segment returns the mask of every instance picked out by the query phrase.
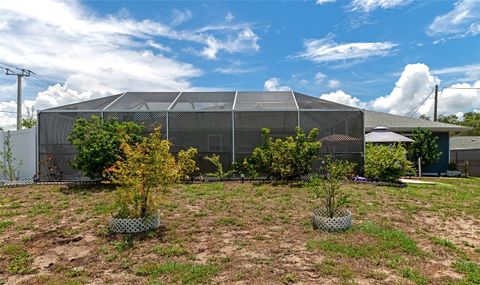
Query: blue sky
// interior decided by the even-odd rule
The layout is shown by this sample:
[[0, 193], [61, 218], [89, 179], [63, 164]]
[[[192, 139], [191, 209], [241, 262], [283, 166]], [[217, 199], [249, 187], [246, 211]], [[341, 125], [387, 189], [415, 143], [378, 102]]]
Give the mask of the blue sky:
[[[441, 88], [455, 86], [480, 87], [480, 1], [465, 0], [455, 1], [363, 0], [339, 1], [326, 0], [310, 1], [217, 1], [213, 2], [165, 1], [42, 1], [0, 4], [0, 66], [27, 68], [58, 84], [55, 88], [49, 83], [33, 77], [27, 79], [25, 90], [26, 104], [35, 105], [37, 109], [98, 97], [128, 90], [144, 90], [148, 91], [206, 89], [249, 90], [274, 90], [293, 89], [311, 95], [355, 106], [406, 115], [423, 101], [435, 84], [440, 84]], [[480, 93], [475, 90], [450, 90], [444, 90], [440, 108], [441, 113], [457, 113], [480, 109]], [[0, 75], [0, 110], [14, 110], [14, 78]], [[415, 114], [431, 114], [430, 98]], [[0, 115], [6, 126], [12, 122], [12, 114], [5, 113]]]

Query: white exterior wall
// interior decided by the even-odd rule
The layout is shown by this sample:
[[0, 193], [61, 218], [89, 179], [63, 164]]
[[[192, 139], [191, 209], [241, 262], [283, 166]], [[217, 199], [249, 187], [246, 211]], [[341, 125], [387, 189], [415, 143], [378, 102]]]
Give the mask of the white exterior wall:
[[[35, 126], [34, 128], [14, 131], [10, 131], [12, 149], [16, 164], [21, 161], [21, 165], [19, 169], [19, 180], [31, 180], [36, 173], [37, 156], [36, 145], [36, 136], [37, 129]], [[1, 130], [0, 133], [0, 149], [5, 152], [5, 141], [6, 131]], [[6, 179], [0, 173], [0, 179]], [[0, 163], [4, 163], [3, 159]]]

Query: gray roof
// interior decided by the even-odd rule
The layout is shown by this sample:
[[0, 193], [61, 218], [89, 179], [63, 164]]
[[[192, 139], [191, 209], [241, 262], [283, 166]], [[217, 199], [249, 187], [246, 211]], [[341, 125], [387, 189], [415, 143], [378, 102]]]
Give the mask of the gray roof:
[[471, 128], [456, 125], [437, 122], [416, 118], [414, 118], [397, 115], [367, 110], [364, 110], [365, 118], [365, 130], [370, 131], [374, 128], [378, 126], [385, 126], [389, 128], [389, 130], [396, 132], [409, 132], [419, 127], [426, 128], [434, 132], [451, 132], [468, 130]]
[[294, 91], [226, 91], [216, 92], [198, 91], [196, 92], [130, 92], [62, 106], [48, 109], [45, 111], [157, 111], [178, 111], [182, 112], [189, 111], [252, 111], [286, 111], [309, 110], [348, 111], [358, 111], [359, 109], [310, 96]]
[[365, 142], [380, 143], [388, 143], [405, 142], [405, 143], [409, 142], [413, 142], [413, 140], [404, 136], [401, 135], [394, 132], [389, 131], [388, 128], [384, 127], [376, 127], [369, 133], [365, 135]]
[[450, 138], [450, 149], [452, 150], [473, 149], [480, 149], [480, 136], [455, 136]]

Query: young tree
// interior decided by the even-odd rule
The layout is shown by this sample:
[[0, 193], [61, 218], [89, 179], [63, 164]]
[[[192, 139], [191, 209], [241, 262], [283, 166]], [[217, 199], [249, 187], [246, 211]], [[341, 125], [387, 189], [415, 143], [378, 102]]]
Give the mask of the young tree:
[[68, 139], [76, 148], [78, 153], [71, 163], [74, 168], [79, 170], [92, 179], [101, 179], [105, 169], [113, 165], [118, 159], [123, 157], [123, 152], [121, 146], [124, 142], [130, 145], [134, 145], [142, 141], [142, 137], [140, 133], [143, 127], [133, 122], [121, 122], [117, 120], [104, 120], [96, 116], [92, 116], [89, 120], [82, 118], [77, 120], [71, 133], [69, 134]]
[[186, 169], [192, 170], [196, 167], [190, 163], [197, 151], [191, 149], [182, 153], [182, 161], [187, 161], [187, 166], [177, 162], [175, 158], [170, 152], [170, 142], [166, 140], [161, 140], [160, 128], [156, 128], [154, 132], [137, 144], [133, 146], [124, 142], [121, 146], [125, 155], [123, 159], [118, 160], [115, 164], [106, 170], [106, 175], [110, 178], [111, 182], [120, 186], [117, 190], [117, 210], [116, 217], [121, 218], [141, 218], [154, 214], [158, 209], [158, 202], [161, 194], [172, 184], [178, 182]]
[[34, 109], [33, 105], [31, 108], [26, 107], [27, 113], [26, 115], [23, 119], [22, 117], [21, 124], [22, 128], [30, 129], [31, 128], [37, 125], [37, 120], [35, 116]]
[[9, 181], [18, 180], [19, 174], [19, 169], [22, 165], [22, 161], [16, 162], [13, 153], [11, 138], [11, 135], [9, 131], [5, 132], [4, 149], [0, 149], [0, 174], [4, 175]]
[[342, 191], [341, 186], [348, 181], [348, 175], [354, 171], [355, 165], [354, 163], [344, 160], [334, 160], [331, 156], [327, 156], [321, 169], [324, 174], [323, 176], [314, 178], [307, 184], [314, 194], [316, 198], [321, 199], [329, 218], [334, 218], [339, 210], [348, 203], [347, 195]]
[[414, 130], [411, 139], [415, 141], [411, 143], [407, 146], [408, 159], [414, 163], [417, 163], [419, 157], [423, 165], [427, 166], [435, 163], [439, 160], [442, 153], [438, 148], [438, 138], [434, 136], [430, 130], [423, 128], [418, 128]]

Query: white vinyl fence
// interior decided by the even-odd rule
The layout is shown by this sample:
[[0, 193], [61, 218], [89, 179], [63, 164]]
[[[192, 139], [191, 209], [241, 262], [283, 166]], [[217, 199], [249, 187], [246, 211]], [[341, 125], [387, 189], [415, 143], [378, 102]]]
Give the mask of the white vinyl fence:
[[[15, 159], [15, 165], [21, 164], [19, 168], [19, 174], [18, 178], [21, 180], [31, 180], [36, 173], [37, 156], [36, 145], [37, 129], [35, 126], [34, 128], [14, 131], [10, 131], [12, 151], [13, 155]], [[0, 130], [0, 150], [5, 151], [6, 149], [5, 143], [6, 135], [7, 131]], [[7, 179], [0, 172], [0, 180]], [[5, 161], [0, 156], [0, 163], [5, 164]]]

